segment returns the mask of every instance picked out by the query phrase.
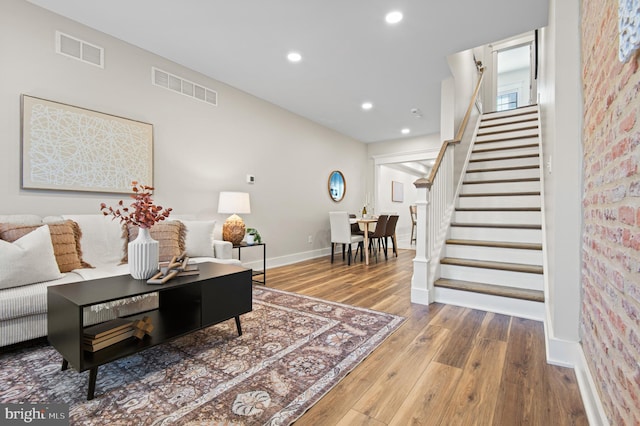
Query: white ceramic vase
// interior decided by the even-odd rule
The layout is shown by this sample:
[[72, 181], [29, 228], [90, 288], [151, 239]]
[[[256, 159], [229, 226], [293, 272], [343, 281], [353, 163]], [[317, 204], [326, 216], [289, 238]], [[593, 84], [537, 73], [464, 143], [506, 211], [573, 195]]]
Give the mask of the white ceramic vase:
[[159, 242], [151, 238], [148, 228], [138, 228], [138, 235], [136, 239], [128, 243], [128, 261], [130, 273], [134, 279], [149, 279], [158, 271], [159, 265]]

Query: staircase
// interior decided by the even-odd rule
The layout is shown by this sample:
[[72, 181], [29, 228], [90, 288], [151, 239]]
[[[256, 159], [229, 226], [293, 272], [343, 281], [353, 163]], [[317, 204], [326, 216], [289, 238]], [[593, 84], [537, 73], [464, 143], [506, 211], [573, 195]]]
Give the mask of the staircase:
[[435, 283], [436, 301], [454, 304], [540, 320], [544, 319], [544, 285], [543, 274], [540, 160], [538, 112], [537, 105], [483, 115], [451, 223], [450, 236], [445, 245], [445, 256], [441, 261], [440, 277]]

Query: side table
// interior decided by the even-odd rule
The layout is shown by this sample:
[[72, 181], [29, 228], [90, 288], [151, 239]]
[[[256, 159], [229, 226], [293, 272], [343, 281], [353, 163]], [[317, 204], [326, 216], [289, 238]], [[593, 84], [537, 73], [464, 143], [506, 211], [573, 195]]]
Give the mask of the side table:
[[[263, 242], [259, 243], [254, 243], [250, 245], [244, 242], [232, 245], [234, 249], [238, 249], [238, 260], [241, 260], [241, 253], [242, 249], [247, 248], [262, 246], [263, 250], [263, 268], [260, 272], [252, 269], [253, 282], [256, 283], [266, 285], [266, 243]], [[261, 281], [254, 278], [258, 276], [262, 276]]]

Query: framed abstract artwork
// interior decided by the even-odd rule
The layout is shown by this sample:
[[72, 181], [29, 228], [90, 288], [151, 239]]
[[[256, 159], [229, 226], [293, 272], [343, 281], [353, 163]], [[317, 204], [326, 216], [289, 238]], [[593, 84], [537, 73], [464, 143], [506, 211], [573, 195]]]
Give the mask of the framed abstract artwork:
[[392, 181], [392, 202], [403, 202], [404, 199], [403, 194], [403, 184], [402, 182]]
[[153, 125], [142, 122], [22, 94], [21, 100], [22, 178], [22, 189], [62, 190], [117, 193], [130, 193], [132, 180], [153, 187]]

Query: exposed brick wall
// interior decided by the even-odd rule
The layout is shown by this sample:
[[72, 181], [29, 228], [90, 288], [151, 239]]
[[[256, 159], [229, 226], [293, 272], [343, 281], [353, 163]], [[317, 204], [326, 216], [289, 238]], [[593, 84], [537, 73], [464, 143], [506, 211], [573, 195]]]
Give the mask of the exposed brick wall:
[[618, 0], [582, 0], [582, 62], [584, 105], [583, 147], [584, 153], [584, 186], [583, 209], [584, 218], [582, 281], [582, 311], [581, 328], [583, 349], [611, 425], [640, 424], [640, 77], [638, 52], [627, 64], [618, 61]]

